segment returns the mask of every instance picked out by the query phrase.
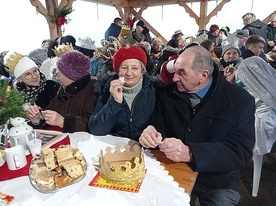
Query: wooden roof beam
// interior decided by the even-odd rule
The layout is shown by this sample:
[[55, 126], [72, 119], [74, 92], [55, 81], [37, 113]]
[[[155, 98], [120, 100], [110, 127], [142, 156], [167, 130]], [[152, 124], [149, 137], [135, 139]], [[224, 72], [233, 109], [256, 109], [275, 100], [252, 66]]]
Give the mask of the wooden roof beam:
[[[155, 28], [151, 26], [142, 16], [142, 12], [141, 11], [141, 16], [138, 18], [143, 21], [144, 21], [145, 24], [148, 29], [157, 37], [161, 38], [162, 42], [165, 44], [169, 43], [168, 42], [158, 31], [154, 29]], [[136, 17], [138, 17], [138, 13], [140, 12], [137, 12], [133, 9], [131, 9], [132, 14]]]
[[270, 17], [274, 14], [276, 14], [276, 10], [273, 12], [264, 19], [263, 22], [267, 24], [270, 22]]
[[198, 24], [199, 18], [197, 14], [195, 14], [193, 10], [184, 2], [178, 2], [178, 4], [183, 7], [184, 7], [185, 11], [189, 14], [190, 17], [194, 18], [197, 24]]
[[216, 15], [217, 15], [218, 12], [221, 11], [221, 10], [225, 4], [231, 1], [232, 0], [222, 0], [216, 7], [207, 17], [206, 21], [206, 25], [208, 24], [211, 18], [212, 17]]

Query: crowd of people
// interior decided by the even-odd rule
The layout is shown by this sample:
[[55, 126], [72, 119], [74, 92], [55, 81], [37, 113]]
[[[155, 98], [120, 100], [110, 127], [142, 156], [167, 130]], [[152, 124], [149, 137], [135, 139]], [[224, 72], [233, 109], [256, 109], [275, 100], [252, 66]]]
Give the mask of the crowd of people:
[[176, 162], [186, 162], [194, 171], [199, 172], [192, 194], [191, 205], [196, 198], [201, 205], [237, 205], [240, 199], [239, 190], [239, 171], [253, 156], [269, 153], [276, 139], [276, 95], [275, 91], [276, 81], [276, 14], [271, 15], [269, 24], [264, 24], [252, 13], [248, 13], [241, 17], [245, 27], [231, 33], [230, 27], [213, 24], [208, 30], [200, 30], [196, 36], [185, 36], [181, 30], [175, 31], [166, 45], [157, 37], [152, 37], [146, 24], [141, 19], [127, 26], [120, 17], [116, 17], [104, 34], [101, 47], [96, 48], [92, 39], [88, 37], [76, 39], [70, 35], [43, 41], [41, 47], [25, 56], [14, 51], [3, 51], [0, 56], [1, 68], [1, 81], [8, 81], [11, 86], [25, 95], [25, 108], [30, 125], [35, 128], [44, 128], [48, 126], [58, 126], [65, 132], [85, 131], [97, 135], [111, 134], [115, 136], [127, 137], [137, 141], [145, 148], [159, 148], [166, 157]]

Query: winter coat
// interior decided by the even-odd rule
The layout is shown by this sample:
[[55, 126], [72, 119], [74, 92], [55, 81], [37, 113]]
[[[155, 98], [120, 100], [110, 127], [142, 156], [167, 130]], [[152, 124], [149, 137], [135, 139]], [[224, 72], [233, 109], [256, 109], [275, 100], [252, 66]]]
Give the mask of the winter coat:
[[45, 109], [46, 110], [51, 110], [55, 111], [64, 117], [63, 133], [64, 132], [87, 131], [87, 123], [92, 113], [96, 99], [96, 95], [92, 91], [92, 86], [96, 80], [90, 80], [90, 74], [80, 79], [65, 87], [64, 89], [62, 86], [58, 93], [55, 97]]
[[88, 128], [91, 133], [95, 135], [102, 135], [111, 134], [115, 136], [126, 137], [132, 139], [137, 140], [142, 132], [146, 127], [148, 123], [149, 118], [154, 108], [155, 102], [155, 91], [154, 82], [149, 76], [145, 75], [144, 76], [142, 88], [135, 98], [130, 109], [125, 100], [121, 103], [119, 103], [111, 96], [109, 92], [110, 82], [115, 79], [118, 79], [118, 75], [116, 74], [110, 77], [102, 86], [102, 88], [98, 91], [99, 93], [94, 111], [90, 119], [88, 124]]
[[[254, 35], [258, 35], [264, 38], [265, 41], [267, 41], [267, 36], [266, 31], [267, 33], [267, 25], [258, 19], [246, 25], [242, 28], [242, 30], [246, 29], [249, 30], [249, 36]], [[264, 51], [266, 54], [267, 50], [267, 46], [265, 43]]]
[[185, 144], [189, 146], [192, 152], [192, 161], [190, 165], [193, 170], [199, 172], [194, 189], [206, 189], [211, 188], [239, 190], [239, 171], [252, 157], [252, 150], [255, 142], [254, 121], [254, 117], [255, 107], [254, 98], [241, 88], [226, 81], [216, 68], [213, 74], [213, 82], [208, 92], [196, 107], [192, 108], [189, 95], [178, 91], [175, 83], [169, 85], [162, 90], [157, 94], [156, 107], [150, 119], [149, 124], [153, 125], [162, 135], [163, 139], [173, 137], [180, 139]]
[[[276, 27], [272, 27], [271, 24], [268, 24], [267, 27], [267, 41], [272, 41], [276, 42]], [[268, 44], [268, 52], [272, 50], [273, 47], [270, 47]]]
[[56, 95], [60, 87], [60, 84], [57, 82], [51, 80], [47, 80], [46, 83], [45, 88], [39, 95], [36, 101], [36, 105], [40, 106], [41, 108], [45, 108], [49, 103]]
[[114, 36], [112, 37], [118, 38], [119, 35], [121, 31], [121, 26], [114, 24], [116, 23], [111, 23], [111, 24], [107, 30], [106, 30], [105, 34], [105, 38], [107, 41], [109, 36]]

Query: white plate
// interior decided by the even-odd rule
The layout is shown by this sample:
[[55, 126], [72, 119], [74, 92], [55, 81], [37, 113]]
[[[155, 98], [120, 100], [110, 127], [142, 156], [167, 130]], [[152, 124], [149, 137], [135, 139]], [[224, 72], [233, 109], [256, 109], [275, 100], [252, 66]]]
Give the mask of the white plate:
[[34, 163], [33, 159], [32, 161], [29, 170], [29, 179], [32, 186], [40, 192], [43, 193], [52, 193], [57, 191], [63, 188], [74, 184], [82, 180], [85, 176], [87, 172], [87, 162], [83, 155], [83, 159], [85, 162], [85, 167], [83, 168], [84, 170], [84, 175], [81, 176], [75, 179], [73, 179], [73, 181], [68, 184], [62, 185], [61, 187], [57, 187], [55, 186], [52, 188], [43, 187], [36, 183], [35, 181], [32, 177], [33, 172], [34, 172], [31, 168], [31, 167]]

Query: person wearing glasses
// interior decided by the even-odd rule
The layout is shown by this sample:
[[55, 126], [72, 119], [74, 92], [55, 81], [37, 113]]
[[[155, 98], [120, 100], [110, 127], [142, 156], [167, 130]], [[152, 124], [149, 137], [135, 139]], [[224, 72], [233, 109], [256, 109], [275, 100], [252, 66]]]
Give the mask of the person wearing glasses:
[[89, 118], [93, 112], [97, 94], [94, 93], [92, 88], [96, 80], [90, 78], [90, 59], [82, 53], [76, 50], [68, 51], [60, 56], [56, 64], [57, 66], [57, 72], [56, 74], [61, 86], [56, 96], [52, 99], [47, 107], [41, 111], [37, 105], [31, 106], [28, 111], [28, 117], [32, 123], [37, 128], [44, 128], [48, 126], [57, 126], [62, 128], [62, 132], [67, 133], [67, 132], [72, 133], [78, 131], [87, 131], [87, 125]]
[[33, 60], [19, 53], [10, 51], [4, 57], [4, 64], [9, 73], [14, 76], [13, 87], [19, 91], [25, 93], [25, 103], [34, 103], [40, 107], [45, 108], [49, 103], [52, 98], [57, 94], [60, 84], [57, 82], [51, 80], [47, 80], [44, 74], [40, 72], [39, 68]]

